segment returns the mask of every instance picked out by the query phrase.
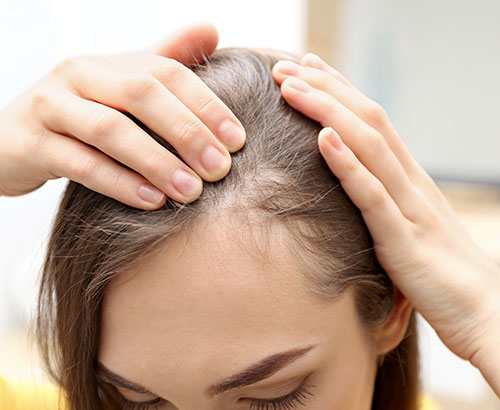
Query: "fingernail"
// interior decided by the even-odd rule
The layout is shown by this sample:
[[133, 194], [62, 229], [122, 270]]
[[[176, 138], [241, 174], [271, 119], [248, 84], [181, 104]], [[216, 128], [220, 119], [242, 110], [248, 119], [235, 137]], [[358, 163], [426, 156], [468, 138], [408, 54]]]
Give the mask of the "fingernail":
[[341, 150], [343, 144], [337, 132], [335, 131], [330, 127], [325, 127], [321, 132], [329, 143], [337, 150]]
[[212, 146], [206, 148], [201, 157], [201, 162], [205, 169], [209, 172], [213, 172], [221, 169], [226, 166], [227, 159], [219, 150]]
[[142, 184], [138, 189], [138, 196], [142, 199], [148, 202], [153, 204], [157, 204], [161, 202], [165, 196], [166, 195], [155, 187], [149, 184]]
[[304, 92], [304, 93], [308, 92], [313, 88], [309, 86], [309, 84], [302, 80], [298, 78], [294, 77], [290, 77], [286, 79], [287, 83], [287, 84], [296, 90], [300, 92]]
[[176, 190], [180, 193], [185, 196], [191, 196], [195, 194], [200, 189], [201, 181], [188, 172], [182, 169], [177, 169], [172, 178], [172, 183]]
[[285, 60], [281, 60], [276, 63], [277, 70], [284, 74], [289, 75], [298, 75], [299, 72], [298, 65], [291, 61]]
[[244, 142], [245, 138], [244, 134], [240, 128], [230, 120], [224, 120], [218, 129], [218, 136], [221, 141], [229, 147], [239, 147]]

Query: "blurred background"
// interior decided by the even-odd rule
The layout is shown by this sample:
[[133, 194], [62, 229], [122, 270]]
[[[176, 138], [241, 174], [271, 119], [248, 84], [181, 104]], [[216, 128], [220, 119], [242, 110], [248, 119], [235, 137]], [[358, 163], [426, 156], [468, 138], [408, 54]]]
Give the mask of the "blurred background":
[[[414, 156], [438, 183], [474, 239], [500, 265], [500, 79], [500, 4], [498, 0], [455, 1], [363, 0], [255, 0], [251, 2], [186, 0], [181, 2], [154, 0], [143, 2], [127, 0], [1, 0], [0, 5], [0, 109], [29, 87], [66, 56], [90, 53], [118, 53], [152, 45], [180, 27], [202, 21], [213, 22], [220, 32], [220, 46], [243, 46], [277, 48], [303, 54], [308, 51], [317, 53], [342, 72], [362, 91], [383, 105]], [[38, 276], [51, 223], [66, 180], [50, 181], [34, 193], [14, 198], [0, 197], [0, 376], [16, 379], [42, 379], [35, 350], [27, 336], [32, 321]], [[500, 409], [500, 403], [477, 370], [448, 351], [430, 327], [421, 318], [422, 387], [438, 401], [444, 410], [476, 409], [487, 410]]]

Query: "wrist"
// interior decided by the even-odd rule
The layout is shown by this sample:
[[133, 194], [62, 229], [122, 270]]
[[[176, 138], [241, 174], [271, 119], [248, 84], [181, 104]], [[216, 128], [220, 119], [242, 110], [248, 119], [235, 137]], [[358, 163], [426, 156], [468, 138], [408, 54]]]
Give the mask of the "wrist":
[[474, 354], [470, 361], [472, 365], [480, 371], [484, 378], [499, 398], [500, 396], [500, 338], [497, 339], [491, 343], [485, 343], [483, 347]]
[[477, 323], [481, 324], [478, 330], [478, 336], [475, 341], [473, 354], [469, 358], [470, 363], [480, 371], [486, 380], [500, 398], [500, 286], [492, 286], [490, 290], [481, 303], [483, 310], [481, 320]]

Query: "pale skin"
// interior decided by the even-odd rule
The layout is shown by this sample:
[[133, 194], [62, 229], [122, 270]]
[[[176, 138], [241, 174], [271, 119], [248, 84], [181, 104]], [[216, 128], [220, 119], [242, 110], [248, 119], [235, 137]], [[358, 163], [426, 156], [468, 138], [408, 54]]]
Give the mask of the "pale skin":
[[[19, 195], [33, 191], [49, 179], [65, 176], [113, 198], [141, 209], [156, 209], [166, 201], [165, 193], [182, 202], [194, 201], [201, 193], [201, 187], [191, 196], [180, 196], [172, 181], [174, 171], [187, 165], [146, 144], [147, 136], [131, 125], [127, 118], [118, 116], [119, 110], [128, 108], [148, 125], [174, 145], [189, 165], [185, 170], [209, 181], [217, 180], [228, 174], [230, 163], [221, 171], [210, 176], [202, 170], [198, 159], [203, 145], [217, 144], [217, 125], [209, 124], [210, 115], [201, 115], [215, 108], [220, 125], [226, 119], [234, 120], [234, 116], [212, 98], [214, 102], [197, 106], [191, 100], [207, 102], [207, 88], [173, 62], [160, 59], [176, 58], [185, 65], [211, 53], [217, 45], [217, 31], [211, 26], [202, 25], [184, 32], [154, 49], [131, 55], [69, 59], [41, 81], [43, 89], [37, 85], [0, 112], [0, 195]], [[462, 226], [453, 210], [431, 178], [413, 158], [382, 108], [359, 91], [341, 74], [313, 54], [306, 54], [292, 72], [285, 72], [282, 62], [274, 67], [273, 74], [287, 102], [325, 127], [318, 137], [318, 149], [354, 203], [360, 210], [373, 238], [377, 257], [393, 281], [405, 296], [400, 298], [401, 307], [406, 299], [429, 322], [443, 341], [453, 352], [478, 368], [495, 392], [500, 395], [500, 268], [476, 245]], [[196, 397], [200, 400], [202, 388], [262, 357], [294, 346], [281, 343], [277, 335], [276, 344], [259, 345], [259, 350], [248, 346], [209, 363], [203, 355], [203, 344], [197, 347], [206, 373], [197, 376], [189, 366], [190, 360], [178, 364], [188, 368], [182, 379], [198, 389]], [[130, 106], [121, 106], [123, 85], [130, 98], [141, 98], [144, 104], [151, 100], [151, 111], [157, 110], [160, 104], [187, 119], [179, 124], [172, 135], [163, 135], [154, 115]], [[107, 358], [110, 368], [148, 386], [169, 399], [192, 405], [188, 396], [178, 395], [168, 385], [161, 392], [145, 367], [139, 368], [139, 374], [117, 366], [119, 358]], [[78, 84], [110, 84], [91, 97], [95, 100], [92, 104], [73, 90]], [[139, 156], [126, 158], [119, 148], [118, 134], [125, 135], [133, 146], [144, 147]], [[145, 182], [161, 190], [159, 202], [148, 203], [138, 193]], [[93, 152], [81, 140], [85, 134], [104, 152]], [[329, 314], [349, 314], [347, 298], [341, 311], [341, 301]], [[244, 140], [225, 151], [226, 159], [244, 144]], [[311, 300], [309, 305], [290, 290], [304, 309], [317, 305]], [[64, 122], [57, 122], [58, 110], [67, 105]], [[398, 329], [404, 329], [404, 314], [393, 321]], [[174, 65], [183, 74], [171, 79], [168, 74]], [[183, 87], [175, 87], [180, 84], [194, 87], [189, 95], [182, 94]], [[175, 96], [167, 100], [159, 82]], [[206, 354], [222, 354], [208, 343]], [[95, 68], [84, 79], [82, 66]], [[137, 172], [120, 167], [112, 158], [124, 163]], [[367, 353], [365, 365], [375, 362]], [[121, 78], [121, 82], [108, 82], [111, 77]], [[212, 369], [207, 368], [213, 363], [223, 366]], [[71, 155], [82, 160], [70, 162]], [[188, 135], [204, 135], [196, 140]], [[363, 386], [369, 392], [370, 382]], [[384, 337], [378, 347], [382, 351]], [[195, 384], [188, 377], [197, 377]], [[252, 392], [264, 394], [265, 389]], [[112, 118], [106, 116], [114, 109]]]
[[447, 200], [432, 179], [410, 154], [382, 107], [361, 93], [340, 73], [313, 54], [306, 54], [298, 65], [291, 62], [278, 62], [273, 68], [273, 77], [281, 85], [282, 95], [290, 105], [319, 122], [325, 127], [318, 137], [319, 149], [332, 171], [340, 180], [343, 188], [361, 212], [373, 239], [377, 258], [396, 285], [430, 324], [450, 350], [479, 369], [494, 391], [500, 397], [500, 268], [476, 244], [465, 230]]
[[[222, 102], [187, 66], [203, 61], [217, 47], [218, 35], [214, 27], [206, 23], [179, 31], [165, 41], [147, 49], [114, 55], [92, 55], [68, 57], [0, 112], [0, 151], [2, 158], [0, 165], [0, 195], [16, 196], [33, 191], [50, 179], [66, 177], [131, 206], [143, 209], [156, 209], [165, 203], [167, 196], [179, 202], [192, 202], [202, 193], [202, 179], [209, 181], [219, 180], [227, 174], [231, 165], [230, 153], [241, 148], [245, 140], [244, 130], [238, 119]], [[130, 119], [120, 113], [125, 111], [132, 114], [168, 141], [182, 156], [184, 162], [162, 147]], [[121, 165], [117, 161], [128, 166], [130, 170]]]
[[[337, 301], [323, 300], [308, 292], [293, 252], [278, 241], [284, 229], [272, 231], [271, 260], [266, 264], [247, 251], [254, 243], [248, 227], [241, 223], [225, 224], [226, 216], [223, 211], [218, 219], [207, 221], [173, 239], [157, 254], [146, 262], [142, 262], [111, 281], [106, 291], [103, 306], [98, 359], [107, 369], [145, 388], [148, 393], [117, 387], [123, 397], [132, 402], [153, 402], [151, 409], [249, 410], [253, 401], [276, 399], [297, 391], [306, 376], [309, 393], [303, 397], [304, 408], [322, 410], [369, 410], [371, 406], [378, 357], [397, 346], [404, 335], [412, 308], [406, 298], [399, 296], [393, 313], [384, 326], [372, 334], [373, 342], [366, 339], [354, 307], [352, 291], [348, 291]], [[263, 380], [210, 397], [205, 395], [210, 386], [237, 373], [270, 355], [311, 345], [315, 346], [283, 368], [270, 374]], [[278, 410], [293, 408], [276, 405]], [[264, 235], [256, 228], [252, 228], [257, 235]], [[264, 409], [275, 409], [270, 403]], [[123, 405], [124, 409], [134, 408]]]

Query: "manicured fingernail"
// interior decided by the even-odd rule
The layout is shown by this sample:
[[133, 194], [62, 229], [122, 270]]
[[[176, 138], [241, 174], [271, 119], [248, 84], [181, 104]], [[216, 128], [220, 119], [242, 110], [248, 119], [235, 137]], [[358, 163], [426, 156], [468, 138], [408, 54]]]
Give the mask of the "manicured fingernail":
[[329, 143], [337, 150], [341, 150], [343, 144], [338, 133], [334, 131], [331, 127], [325, 127], [321, 132]]
[[286, 79], [287, 83], [287, 84], [296, 90], [300, 92], [306, 93], [308, 92], [313, 88], [309, 86], [309, 84], [302, 80], [298, 78], [294, 77], [290, 77]]
[[218, 136], [221, 141], [229, 147], [237, 147], [241, 146], [245, 139], [244, 133], [242, 131], [233, 121], [229, 120], [224, 120], [218, 129]]
[[172, 178], [173, 185], [178, 192], [185, 196], [191, 196], [195, 194], [199, 189], [201, 184], [201, 180], [200, 180], [189, 173], [182, 169], [177, 169]]
[[142, 199], [148, 202], [153, 204], [157, 204], [161, 202], [165, 196], [166, 195], [155, 187], [149, 184], [142, 184], [138, 189], [138, 196]]
[[299, 70], [298, 65], [291, 61], [285, 60], [281, 60], [276, 63], [276, 69], [282, 73], [288, 75], [297, 75], [299, 74]]
[[209, 172], [213, 172], [219, 170], [224, 167], [225, 167], [227, 162], [227, 158], [216, 148], [212, 146], [208, 146], [202, 154], [201, 158], [201, 162], [205, 169]]

